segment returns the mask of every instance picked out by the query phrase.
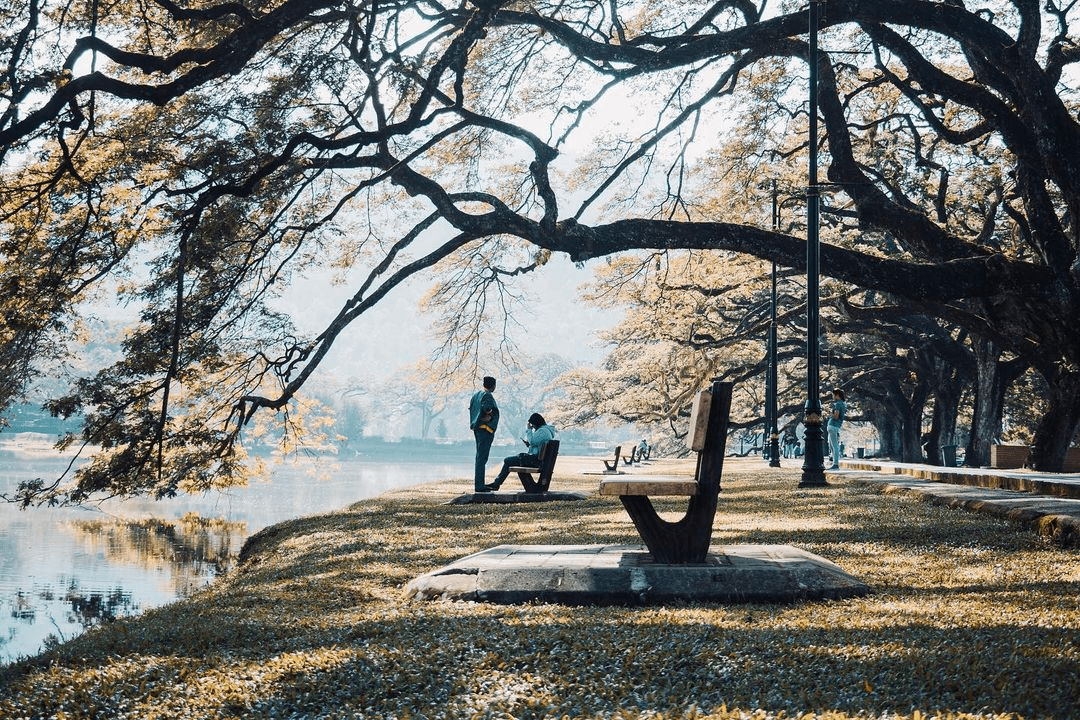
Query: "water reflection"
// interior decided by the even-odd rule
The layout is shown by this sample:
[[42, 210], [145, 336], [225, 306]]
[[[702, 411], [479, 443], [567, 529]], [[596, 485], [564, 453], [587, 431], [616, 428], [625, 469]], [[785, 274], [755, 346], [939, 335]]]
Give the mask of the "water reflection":
[[[0, 664], [41, 651], [54, 643], [66, 641], [92, 627], [190, 595], [232, 568], [245, 538], [268, 525], [288, 519], [342, 508], [357, 500], [400, 487], [467, 475], [472, 456], [459, 459], [442, 458], [430, 461], [311, 459], [277, 468], [271, 481], [244, 488], [160, 501], [141, 499], [107, 502], [93, 508], [36, 508], [23, 511], [0, 501]], [[11, 492], [21, 480], [50, 475], [67, 461], [49, 457], [20, 457], [0, 452], [0, 493]]]
[[165, 561], [171, 566], [170, 590], [175, 597], [185, 597], [204, 585], [206, 581], [224, 573], [230, 568], [247, 534], [247, 524], [215, 518], [204, 518], [194, 513], [187, 513], [179, 521], [169, 522], [153, 519], [130, 521], [107, 520], [77, 521], [73, 524], [87, 553], [102, 553], [109, 564], [124, 564], [152, 571]]
[[41, 563], [27, 568], [22, 578], [4, 577], [0, 587], [11, 588], [0, 596], [0, 650], [7, 661], [69, 639], [97, 625], [141, 612], [144, 602], [150, 607], [189, 595], [230, 569], [246, 534], [246, 523], [204, 518], [190, 513], [176, 521], [145, 519], [130, 521], [115, 518], [70, 520], [54, 523], [46, 547], [53, 555], [47, 559], [39, 552], [30, 554]]

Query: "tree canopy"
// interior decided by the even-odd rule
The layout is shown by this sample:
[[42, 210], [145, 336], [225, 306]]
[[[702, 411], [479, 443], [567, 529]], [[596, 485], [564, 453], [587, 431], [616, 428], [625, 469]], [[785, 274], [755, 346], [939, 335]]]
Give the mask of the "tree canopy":
[[[461, 318], [488, 321], [513, 276], [541, 267], [553, 252], [581, 261], [631, 250], [706, 250], [748, 254], [800, 269], [805, 263], [805, 241], [762, 222], [771, 178], [797, 193], [806, 154], [808, 60], [817, 66], [824, 169], [822, 269], [830, 277], [893, 296], [1027, 361], [1047, 382], [1047, 409], [1034, 439], [1039, 467], [1058, 467], [1080, 420], [1080, 256], [1080, 174], [1075, 3], [1049, 1], [822, 0], [819, 52], [808, 58], [808, 8], [798, 4], [582, 0], [575, 2], [351, 2], [347, 0], [30, 0], [0, 10], [0, 303], [0, 361], [9, 372], [0, 390], [2, 407], [20, 398], [37, 374], [59, 372], [86, 315], [101, 307], [129, 307], [131, 322], [120, 360], [78, 376], [48, 404], [56, 414], [84, 414], [85, 430], [69, 441], [96, 449], [72, 481], [24, 487], [23, 501], [80, 501], [95, 495], [150, 492], [160, 496], [234, 480], [243, 472], [242, 431], [254, 414], [288, 407], [343, 331], [396, 286], [415, 273], [449, 273]], [[354, 292], [321, 332], [303, 337], [275, 303], [278, 293], [316, 268], [333, 268]]]

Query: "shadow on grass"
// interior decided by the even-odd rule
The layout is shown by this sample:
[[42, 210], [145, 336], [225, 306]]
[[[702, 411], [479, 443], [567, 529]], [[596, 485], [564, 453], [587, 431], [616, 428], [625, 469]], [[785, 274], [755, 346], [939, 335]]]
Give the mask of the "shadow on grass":
[[635, 543], [637, 535], [617, 500], [593, 498], [568, 506], [442, 506], [437, 499], [373, 500], [334, 514], [297, 519], [259, 532], [246, 542], [239, 571], [186, 601], [100, 628], [46, 654], [0, 672], [0, 715], [14, 707], [33, 708], [30, 717], [51, 717], [75, 702], [87, 716], [120, 717], [119, 707], [160, 707], [176, 716], [323, 717], [598, 717], [680, 716], [721, 707], [780, 712], [829, 711], [863, 717], [931, 711], [1066, 719], [1079, 706], [1077, 636], [1080, 620], [1076, 554], [1045, 546], [1001, 523], [845, 486], [801, 495], [787, 487], [789, 476], [734, 479], [717, 515], [716, 536], [722, 543], [792, 544], [823, 555], [862, 579], [888, 586], [871, 596], [838, 602], [752, 605], [699, 604], [638, 608], [405, 601], [402, 583], [458, 557], [501, 543], [536, 544]]

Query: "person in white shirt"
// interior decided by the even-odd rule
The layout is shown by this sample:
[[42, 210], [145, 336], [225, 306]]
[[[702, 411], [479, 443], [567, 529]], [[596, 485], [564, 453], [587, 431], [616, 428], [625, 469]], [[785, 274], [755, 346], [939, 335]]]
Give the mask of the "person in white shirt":
[[511, 467], [527, 467], [540, 468], [540, 462], [539, 454], [544, 443], [555, 438], [558, 431], [551, 425], [538, 413], [533, 413], [528, 420], [528, 428], [525, 435], [522, 439], [529, 451], [506, 457], [503, 462], [503, 466], [492, 484], [486, 486], [487, 489], [493, 491], [498, 490], [509, 474]]

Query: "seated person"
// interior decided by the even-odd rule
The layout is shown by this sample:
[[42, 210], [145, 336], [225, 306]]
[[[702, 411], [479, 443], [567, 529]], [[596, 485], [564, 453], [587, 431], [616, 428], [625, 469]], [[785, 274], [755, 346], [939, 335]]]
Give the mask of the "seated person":
[[503, 466], [492, 484], [485, 487], [490, 490], [498, 490], [509, 474], [511, 467], [525, 467], [540, 468], [539, 452], [544, 443], [555, 438], [557, 432], [553, 425], [547, 424], [543, 416], [538, 413], [534, 413], [529, 417], [526, 435], [522, 440], [528, 447], [528, 451], [517, 455], [509, 456], [504, 459]]

